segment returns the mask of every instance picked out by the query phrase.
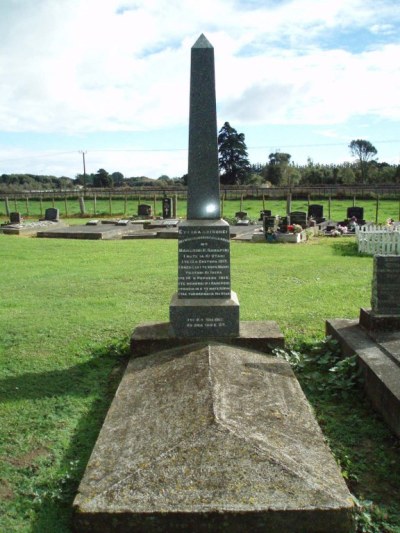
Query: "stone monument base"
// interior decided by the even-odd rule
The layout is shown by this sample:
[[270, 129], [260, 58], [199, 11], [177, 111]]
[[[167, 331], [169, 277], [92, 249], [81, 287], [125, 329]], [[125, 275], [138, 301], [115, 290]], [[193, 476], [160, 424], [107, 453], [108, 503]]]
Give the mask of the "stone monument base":
[[190, 531], [194, 533], [206, 531], [304, 533], [353, 532], [352, 514], [353, 502], [335, 461], [328, 448], [310, 407], [288, 363], [284, 360], [232, 346], [202, 343], [155, 353], [147, 357], [131, 359], [105, 420], [74, 502], [74, 528], [78, 533]]
[[400, 329], [394, 330], [382, 330], [372, 329], [368, 330], [360, 324], [358, 320], [342, 319], [331, 319], [326, 321], [326, 333], [338, 341], [345, 356], [357, 356], [358, 364], [363, 374], [365, 391], [376, 411], [380, 413], [393, 432], [400, 438]]
[[373, 311], [374, 310], [361, 308], [360, 313], [359, 321], [360, 325], [368, 331], [373, 331], [377, 330], [381, 331], [396, 330], [400, 330], [400, 315], [378, 314]]
[[239, 304], [237, 296], [235, 292], [231, 291], [231, 297], [226, 299], [206, 298], [178, 298], [177, 292], [172, 296], [170, 307], [170, 321], [173, 334], [177, 337], [182, 337], [191, 338], [196, 337], [209, 338], [234, 337], [239, 335]]
[[[169, 322], [159, 323], [151, 322], [138, 325], [133, 332], [131, 339], [131, 352], [133, 357], [138, 357], [148, 355], [155, 352], [171, 348], [205, 341], [204, 336], [203, 338], [194, 336], [185, 338], [177, 337], [174, 333]], [[284, 336], [278, 325], [275, 321], [240, 321], [239, 326], [239, 335], [235, 337], [217, 337], [212, 340], [243, 348], [251, 349], [270, 354], [274, 348], [284, 348]]]

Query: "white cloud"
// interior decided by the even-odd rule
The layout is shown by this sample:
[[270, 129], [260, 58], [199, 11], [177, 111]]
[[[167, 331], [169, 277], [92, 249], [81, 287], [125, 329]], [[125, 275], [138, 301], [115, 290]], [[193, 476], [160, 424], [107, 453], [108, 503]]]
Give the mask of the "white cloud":
[[[187, 125], [188, 107], [190, 48], [203, 31], [215, 47], [219, 119], [244, 124], [311, 124], [328, 127], [365, 114], [393, 120], [400, 120], [398, 97], [400, 90], [400, 75], [398, 61], [400, 46], [394, 39], [399, 27], [400, 9], [392, 1], [352, 0], [296, 0], [263, 2], [258, 0], [186, 0], [126, 0], [35, 0], [3, 1], [0, 7], [0, 77], [0, 130], [7, 132], [54, 132], [79, 133], [119, 131], [146, 131]], [[360, 35], [357, 50], [342, 40], [348, 35], [357, 41], [358, 31]]]

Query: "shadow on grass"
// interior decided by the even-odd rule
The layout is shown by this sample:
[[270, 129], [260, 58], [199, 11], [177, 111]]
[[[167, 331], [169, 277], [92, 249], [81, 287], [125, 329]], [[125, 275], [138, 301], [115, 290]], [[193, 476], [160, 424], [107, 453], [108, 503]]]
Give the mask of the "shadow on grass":
[[[72, 531], [72, 503], [98, 435], [129, 358], [128, 342], [124, 341], [108, 346], [102, 346], [95, 350], [88, 361], [64, 370], [39, 373], [28, 373], [0, 380], [0, 401], [31, 400], [72, 396], [85, 398], [90, 394], [93, 398], [90, 409], [80, 419], [69, 441], [69, 446], [65, 451], [57, 470], [48, 473], [46, 481], [34, 486], [33, 507], [35, 512], [30, 531], [34, 533], [42, 533], [46, 531], [57, 531], [57, 533], [68, 533]], [[58, 423], [62, 425], [62, 417]]]
[[340, 238], [339, 236], [333, 244], [332, 248], [334, 253], [338, 255], [344, 256], [348, 256], [364, 258], [371, 258], [371, 256], [366, 254], [360, 253], [358, 252], [358, 248], [357, 241], [352, 239], [347, 241], [347, 238]]

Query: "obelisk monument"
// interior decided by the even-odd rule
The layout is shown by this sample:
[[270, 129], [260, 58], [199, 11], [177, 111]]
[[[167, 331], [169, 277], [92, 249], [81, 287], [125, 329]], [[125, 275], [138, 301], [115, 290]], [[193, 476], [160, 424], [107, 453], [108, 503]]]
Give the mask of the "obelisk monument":
[[233, 337], [239, 335], [239, 304], [236, 294], [231, 290], [230, 269], [230, 237], [229, 224], [220, 218], [220, 195], [218, 161], [217, 127], [215, 85], [214, 49], [205, 36], [201, 35], [191, 49], [190, 108], [189, 129], [188, 186], [187, 203], [187, 220], [180, 223], [178, 234], [178, 292], [173, 295], [170, 307], [170, 322], [173, 334], [178, 337], [210, 338], [215, 337]]

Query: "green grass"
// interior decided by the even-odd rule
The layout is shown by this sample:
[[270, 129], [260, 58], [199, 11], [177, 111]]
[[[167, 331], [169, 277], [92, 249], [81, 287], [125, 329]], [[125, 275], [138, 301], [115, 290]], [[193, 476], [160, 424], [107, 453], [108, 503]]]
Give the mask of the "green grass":
[[[135, 326], [146, 321], [168, 321], [170, 299], [177, 286], [177, 242], [172, 240], [89, 241], [24, 238], [0, 235], [0, 292], [2, 296], [0, 311], [0, 531], [70, 533], [71, 507], [73, 497], [128, 357], [128, 340]], [[324, 319], [335, 317], [356, 318], [360, 307], [370, 306], [372, 257], [358, 256], [354, 238], [338, 239], [318, 238], [299, 246], [281, 244], [269, 245], [232, 242], [232, 287], [239, 295], [241, 320], [276, 320], [285, 334], [289, 347], [324, 339]], [[393, 460], [400, 466], [400, 452], [389, 432], [359, 392], [347, 399], [322, 399], [311, 391], [310, 396], [326, 434], [339, 460], [350, 457], [346, 469], [360, 481], [351, 487], [359, 498], [375, 497], [394, 525], [400, 532], [400, 506], [391, 502], [392, 494], [398, 494], [400, 482], [389, 475]], [[356, 444], [362, 441], [358, 457]], [[366, 428], [367, 436], [357, 437]], [[386, 453], [391, 460], [383, 460]]]
[[[78, 199], [70, 197], [66, 202], [62, 199], [43, 199], [42, 204], [37, 200], [9, 199], [9, 210], [19, 211], [25, 217], [37, 218], [43, 216], [46, 208], [55, 207], [59, 209], [62, 218], [80, 217], [80, 209]], [[128, 196], [126, 203], [123, 197], [114, 198], [111, 202], [106, 198], [98, 198], [95, 206], [92, 198], [86, 199], [87, 217], [132, 216], [137, 214], [138, 197]], [[261, 199], [230, 200], [223, 203], [223, 217], [232, 218], [241, 209], [248, 212], [248, 216], [254, 220], [258, 220], [260, 211], [264, 208], [271, 210], [273, 215], [286, 215], [286, 199], [279, 200], [265, 199], [264, 205]], [[324, 205], [324, 216], [333, 220], [340, 221], [346, 218], [347, 208], [353, 206], [353, 199], [341, 200], [332, 199], [329, 212], [329, 204], [328, 200], [311, 199], [311, 203], [316, 203]], [[384, 223], [389, 217], [399, 221], [400, 215], [400, 204], [398, 200], [385, 200], [379, 201], [378, 216], [378, 222]], [[376, 200], [367, 199], [356, 199], [356, 205], [363, 207], [365, 220], [375, 222], [376, 218]], [[154, 205], [154, 199], [151, 195], [147, 198], [141, 198], [141, 203], [146, 203], [152, 206], [153, 212], [158, 216], [162, 214], [162, 197], [158, 195]], [[292, 205], [292, 211], [307, 211], [308, 205], [307, 200], [293, 200]], [[178, 216], [186, 218], [186, 200], [178, 200]], [[6, 219], [4, 202], [0, 200], [0, 218]]]

